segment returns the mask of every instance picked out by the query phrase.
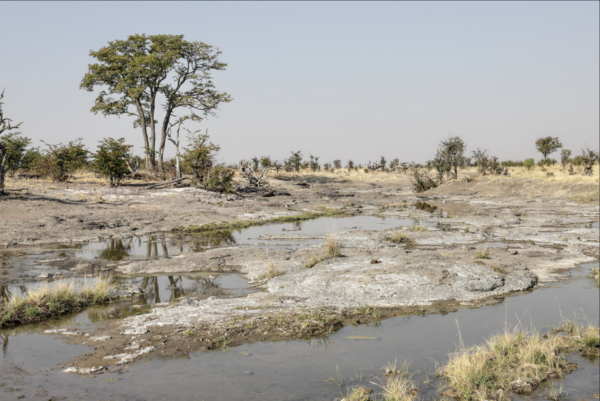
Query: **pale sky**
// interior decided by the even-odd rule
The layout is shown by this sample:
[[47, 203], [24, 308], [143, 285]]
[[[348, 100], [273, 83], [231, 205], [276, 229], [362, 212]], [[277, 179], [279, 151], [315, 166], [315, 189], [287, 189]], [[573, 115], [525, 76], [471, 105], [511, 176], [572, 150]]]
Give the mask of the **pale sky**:
[[[221, 49], [220, 60], [228, 64], [227, 70], [213, 74], [216, 89], [230, 93], [235, 101], [221, 106], [217, 118], [211, 118], [195, 128], [208, 128], [213, 141], [221, 145], [220, 161], [233, 162], [265, 154], [281, 160], [293, 149], [319, 156], [321, 162], [352, 159], [358, 164], [380, 158], [422, 162], [433, 157], [438, 142], [450, 135], [461, 135], [470, 151], [482, 147], [502, 159], [540, 158], [533, 143], [541, 136], [558, 136], [575, 155], [585, 143], [598, 150], [599, 134], [599, 35], [599, 2], [197, 2], [4, 2], [0, 2], [0, 88], [6, 86], [5, 114], [16, 122], [23, 121], [22, 132], [40, 146], [40, 139], [53, 144], [82, 137], [92, 151], [102, 137], [126, 138], [142, 154], [142, 132], [132, 127], [132, 118], [103, 117], [90, 112], [96, 95], [78, 88], [90, 62], [89, 51], [136, 33], [157, 34], [184, 34], [187, 40], [204, 42]], [[169, 142], [166, 154], [175, 154]]]

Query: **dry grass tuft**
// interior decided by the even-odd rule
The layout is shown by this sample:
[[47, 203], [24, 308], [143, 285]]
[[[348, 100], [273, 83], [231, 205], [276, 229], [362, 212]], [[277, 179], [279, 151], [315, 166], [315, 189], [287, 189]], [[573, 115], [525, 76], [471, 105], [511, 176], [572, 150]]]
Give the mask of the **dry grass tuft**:
[[309, 258], [304, 262], [303, 267], [304, 268], [311, 268], [315, 266], [317, 264], [325, 260], [326, 260], [330, 259], [325, 255], [320, 255], [315, 252], [310, 252]]
[[341, 250], [343, 247], [339, 241], [338, 237], [336, 233], [330, 233], [325, 235], [325, 250], [320, 252], [311, 251], [307, 260], [303, 263], [303, 268], [312, 268], [317, 264], [323, 261], [331, 259], [342, 257]]
[[273, 261], [270, 258], [266, 266], [267, 274], [267, 278], [271, 279], [278, 276], [285, 274], [285, 270], [275, 268]]
[[43, 283], [29, 290], [26, 295], [16, 295], [0, 306], [0, 327], [27, 323], [71, 312], [89, 306], [107, 302], [110, 298], [109, 294], [113, 286], [108, 278], [97, 277], [90, 284], [87, 279], [82, 290], [77, 290], [73, 281], [68, 282], [63, 280], [52, 283]]
[[408, 246], [413, 246], [416, 244], [414, 240], [410, 237], [399, 231], [397, 231], [392, 234], [386, 238], [387, 240], [391, 242], [400, 244], [404, 244]]
[[[412, 381], [411, 375], [408, 370], [408, 365], [404, 364], [399, 371], [396, 367], [396, 363], [390, 364], [383, 369], [384, 373], [383, 377], [378, 378], [378, 382], [370, 382], [381, 389], [379, 394], [383, 398], [376, 398], [382, 401], [412, 401], [419, 392]], [[361, 386], [355, 387], [343, 400], [350, 401], [371, 401], [369, 395], [373, 394], [373, 390]]]
[[[591, 326], [583, 327], [569, 322], [545, 336], [535, 332], [528, 332], [516, 328], [492, 337], [485, 345], [460, 350], [450, 355], [448, 362], [439, 372], [453, 389], [445, 393], [450, 397], [463, 400], [481, 399], [494, 400], [505, 399], [505, 392], [522, 393], [530, 393], [543, 381], [549, 378], [559, 377], [574, 370], [577, 366], [563, 358], [562, 353], [581, 350], [598, 354], [598, 327]], [[557, 335], [560, 331], [570, 335]]]
[[486, 248], [480, 249], [478, 249], [475, 255], [475, 258], [482, 259], [490, 259], [488, 249], [487, 251], [487, 246]]
[[327, 251], [328, 256], [332, 258], [337, 258], [342, 256], [341, 254], [341, 250], [343, 247], [339, 241], [337, 234], [328, 234], [325, 238], [325, 243]]
[[408, 230], [412, 232], [419, 232], [428, 231], [428, 228], [423, 226], [418, 225], [414, 225], [409, 227], [408, 226]]

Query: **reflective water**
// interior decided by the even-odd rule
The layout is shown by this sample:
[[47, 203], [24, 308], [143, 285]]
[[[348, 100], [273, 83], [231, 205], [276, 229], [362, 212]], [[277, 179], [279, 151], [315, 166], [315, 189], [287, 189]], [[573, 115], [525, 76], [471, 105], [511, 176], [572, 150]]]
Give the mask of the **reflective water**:
[[[6, 387], [22, 389], [9, 394], [15, 399], [20, 395], [33, 398], [35, 394], [76, 399], [144, 400], [332, 400], [341, 396], [339, 387], [327, 380], [331, 378], [343, 378], [341, 391], [345, 392], [347, 386], [358, 384], [361, 377], [363, 385], [376, 389], [372, 383], [388, 362], [409, 362], [415, 382], [422, 392], [420, 398], [437, 398], [438, 390], [443, 384], [435, 375], [436, 363], [443, 363], [448, 353], [456, 349], [460, 334], [465, 346], [480, 344], [492, 334], [519, 323], [536, 327], [542, 331], [561, 323], [561, 316], [589, 321], [597, 324], [599, 319], [599, 290], [588, 276], [591, 267], [600, 265], [592, 262], [572, 270], [567, 281], [526, 293], [518, 293], [506, 298], [499, 304], [473, 309], [465, 309], [445, 315], [429, 315], [389, 319], [377, 325], [348, 326], [326, 338], [309, 341], [294, 340], [282, 342], [249, 344], [231, 349], [189, 354], [176, 358], [156, 358], [128, 366], [122, 374], [104, 374], [89, 378], [61, 373], [52, 365], [83, 351], [60, 344], [53, 337], [17, 329], [1, 331], [4, 344], [0, 375]], [[588, 399], [599, 390], [598, 360], [587, 360], [572, 356], [583, 368], [554, 383], [549, 383], [532, 398], [544, 398], [543, 393], [562, 386], [564, 399], [573, 400]], [[71, 319], [66, 326], [79, 327], [88, 323]], [[349, 338], [358, 336], [374, 337], [374, 340], [357, 340]], [[58, 353], [54, 347], [64, 347]]]

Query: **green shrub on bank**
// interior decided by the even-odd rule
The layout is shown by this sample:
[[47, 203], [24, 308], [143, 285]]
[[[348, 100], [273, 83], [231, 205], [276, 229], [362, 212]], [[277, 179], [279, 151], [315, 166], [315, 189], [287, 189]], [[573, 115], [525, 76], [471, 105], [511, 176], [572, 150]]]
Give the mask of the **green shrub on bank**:
[[104, 138], [99, 143], [97, 152], [92, 155], [93, 159], [93, 167], [99, 173], [108, 177], [110, 186], [118, 186], [119, 182], [123, 176], [129, 172], [128, 164], [129, 154], [133, 146], [124, 144], [125, 139], [123, 138], [116, 140], [112, 138]]

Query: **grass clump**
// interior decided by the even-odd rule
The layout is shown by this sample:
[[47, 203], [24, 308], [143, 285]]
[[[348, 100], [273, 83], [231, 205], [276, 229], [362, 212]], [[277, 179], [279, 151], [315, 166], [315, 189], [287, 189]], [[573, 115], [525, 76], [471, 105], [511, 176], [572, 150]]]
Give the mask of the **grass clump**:
[[414, 240], [400, 231], [398, 231], [386, 238], [386, 239], [391, 242], [399, 244], [403, 244], [409, 246], [413, 246], [416, 244]]
[[317, 264], [325, 260], [329, 260], [329, 257], [325, 255], [320, 255], [314, 252], [311, 252], [309, 258], [304, 262], [303, 267], [304, 268], [311, 268], [315, 266]]
[[488, 248], [483, 248], [485, 249], [480, 249], [476, 252], [475, 257], [475, 258], [480, 259], [490, 259], [488, 250], [486, 249]]
[[341, 250], [343, 247], [340, 242], [336, 234], [325, 234], [325, 248], [324, 252], [317, 252], [311, 251], [307, 260], [303, 264], [303, 268], [312, 268], [317, 264], [323, 261], [331, 259], [342, 257]]
[[[369, 383], [377, 387], [381, 390], [375, 395], [380, 395], [382, 398], [376, 397], [377, 400], [384, 401], [410, 401], [414, 400], [419, 391], [413, 383], [412, 376], [408, 370], [408, 365], [404, 364], [399, 371], [396, 367], [396, 363], [389, 363], [383, 370], [383, 375], [377, 381]], [[353, 388], [346, 396], [343, 400], [350, 401], [371, 401], [370, 395], [375, 393], [374, 391], [361, 385]]]
[[285, 274], [285, 271], [275, 268], [275, 267], [272, 260], [270, 258], [269, 260], [266, 267], [267, 274], [266, 275], [267, 278], [271, 279], [278, 276]]
[[217, 230], [235, 230], [244, 229], [253, 226], [259, 226], [267, 224], [278, 224], [309, 220], [324, 217], [329, 217], [347, 214], [348, 213], [340, 209], [328, 208], [321, 207], [321, 211], [316, 212], [310, 211], [306, 211], [295, 215], [274, 217], [260, 220], [239, 220], [228, 222], [214, 222], [201, 225], [191, 225], [187, 227], [177, 227], [172, 229], [172, 231], [193, 232], [201, 232]]
[[503, 268], [496, 266], [494, 266], [492, 267], [493, 271], [494, 271], [498, 273], [503, 275], [507, 273], [506, 272]]
[[[494, 336], [484, 345], [460, 350], [450, 355], [447, 364], [440, 369], [440, 375], [445, 378], [452, 389], [444, 393], [450, 397], [462, 400], [484, 399], [491, 400], [498, 400], [506, 398], [505, 393], [523, 394], [532, 392], [543, 381], [549, 378], [558, 378], [578, 367], [565, 359], [562, 353], [575, 351], [597, 353], [597, 348], [599, 331], [597, 327], [590, 326], [586, 327], [569, 323], [545, 336], [535, 332], [528, 332], [516, 328]], [[557, 335], [560, 331], [571, 335]]]
[[6, 327], [38, 321], [54, 316], [79, 310], [88, 306], [108, 302], [110, 298], [110, 292], [113, 287], [108, 278], [99, 278], [90, 283], [86, 282], [82, 289], [77, 290], [73, 281], [58, 281], [52, 284], [44, 283], [28, 291], [27, 295], [15, 295], [0, 305], [0, 327]]
[[327, 253], [328, 256], [332, 258], [337, 258], [342, 256], [341, 253], [342, 246], [336, 234], [330, 234], [326, 236], [325, 242]]
[[423, 226], [418, 225], [414, 225], [409, 227], [408, 226], [408, 230], [412, 232], [419, 232], [428, 231], [428, 228]]

